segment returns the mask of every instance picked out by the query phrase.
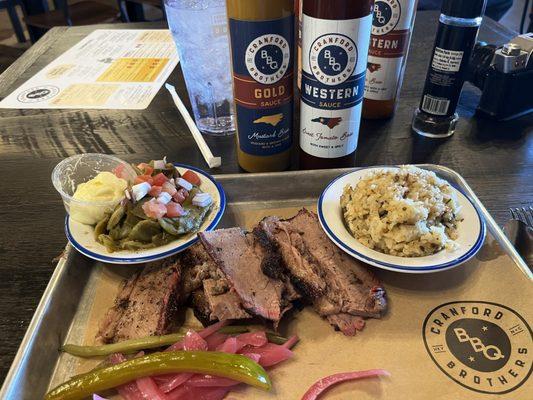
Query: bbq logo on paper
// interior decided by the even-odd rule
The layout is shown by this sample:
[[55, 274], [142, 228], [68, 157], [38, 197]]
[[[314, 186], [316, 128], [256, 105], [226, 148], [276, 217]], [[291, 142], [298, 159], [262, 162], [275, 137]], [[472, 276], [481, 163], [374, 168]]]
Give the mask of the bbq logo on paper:
[[383, 35], [388, 33], [395, 29], [401, 17], [401, 8], [399, 0], [379, 0], [374, 3], [374, 9], [372, 25], [372, 35]]
[[22, 92], [17, 96], [17, 100], [23, 103], [35, 103], [45, 101], [50, 99], [56, 96], [60, 91], [58, 87], [51, 85], [43, 85], [27, 89]]
[[503, 305], [487, 302], [466, 301], [446, 303], [432, 310], [425, 319], [423, 329], [424, 343], [430, 356], [444, 374], [464, 387], [480, 393], [501, 394], [510, 392], [520, 387], [531, 375], [533, 360], [532, 354], [533, 348], [532, 331], [526, 320], [515, 311]]
[[272, 84], [281, 80], [287, 71], [290, 59], [290, 47], [288, 42], [283, 36], [275, 34], [266, 34], [256, 38], [248, 45], [245, 55], [245, 61], [247, 69], [251, 77], [256, 81], [263, 84]]

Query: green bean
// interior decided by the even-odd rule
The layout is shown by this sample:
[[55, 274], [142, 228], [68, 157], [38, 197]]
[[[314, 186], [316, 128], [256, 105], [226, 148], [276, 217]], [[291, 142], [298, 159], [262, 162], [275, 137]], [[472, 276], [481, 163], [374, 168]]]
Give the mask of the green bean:
[[126, 209], [124, 205], [120, 204], [115, 208], [115, 209], [109, 218], [107, 224], [107, 230], [109, 231], [119, 224], [126, 212]]
[[153, 248], [157, 245], [151, 242], [150, 243], [146, 243], [138, 241], [126, 239], [120, 242], [120, 247], [121, 249], [132, 250], [140, 250]]
[[128, 239], [141, 242], [148, 243], [152, 243], [152, 237], [156, 235], [161, 232], [161, 228], [158, 222], [150, 220], [143, 220], [136, 224], [132, 229], [129, 235], [128, 234]]
[[132, 213], [130, 208], [127, 212], [126, 218], [123, 223], [124, 226], [128, 226], [130, 229], [130, 230], [138, 223], [144, 219], [140, 218]]
[[163, 230], [172, 235], [177, 236], [192, 232], [198, 231], [200, 227], [211, 207], [200, 207], [189, 205], [190, 206], [184, 207], [187, 212], [187, 214], [181, 217], [171, 218], [162, 218], [158, 220]]
[[142, 208], [142, 205], [146, 202], [150, 200], [147, 196], [135, 203], [135, 204], [130, 211], [132, 214], [139, 218], [145, 220], [150, 218], [147, 216]]
[[108, 235], [104, 234], [100, 234], [98, 237], [97, 241], [105, 246], [107, 251], [111, 253], [117, 250], [118, 250], [118, 248], [116, 242]]
[[159, 218], [158, 221], [162, 229], [166, 232], [171, 235], [178, 236], [184, 233], [180, 228], [175, 226], [175, 225], [170, 218]]
[[167, 244], [179, 238], [176, 237], [176, 236], [169, 234], [166, 232], [162, 232], [152, 237], [152, 242], [157, 246], [162, 246]]
[[98, 239], [100, 235], [105, 234], [106, 230], [106, 227], [109, 220], [109, 215], [106, 215], [103, 219], [96, 224], [94, 231], [94, 236], [95, 240], [99, 241]]

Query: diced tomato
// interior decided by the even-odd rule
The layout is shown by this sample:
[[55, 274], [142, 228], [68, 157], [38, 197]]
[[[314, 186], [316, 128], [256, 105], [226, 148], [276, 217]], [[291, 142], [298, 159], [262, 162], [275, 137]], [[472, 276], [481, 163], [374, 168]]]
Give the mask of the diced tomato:
[[179, 217], [185, 215], [186, 213], [182, 206], [179, 204], [173, 201], [172, 201], [166, 204], [166, 215], [171, 218]]
[[148, 194], [153, 197], [158, 197], [162, 192], [162, 188], [163, 187], [154, 185], [154, 187], [153, 185], [148, 193]]
[[182, 204], [189, 195], [189, 192], [185, 189], [184, 188], [180, 188], [173, 196], [174, 201], [178, 202], [176, 203]]
[[187, 170], [182, 176], [182, 178], [186, 180], [192, 184], [196, 186], [200, 186], [201, 182], [201, 180], [199, 176], [194, 172], [190, 170]]
[[162, 190], [165, 192], [169, 193], [172, 197], [177, 191], [176, 187], [169, 182], [165, 182], [162, 186]]
[[136, 177], [134, 181], [134, 184], [138, 184], [144, 182], [148, 182], [151, 186], [153, 183], [153, 179], [151, 176], [147, 175], [140, 175]]
[[121, 163], [114, 168], [112, 172], [119, 178], [126, 179], [128, 178], [126, 177], [125, 176], [125, 164], [123, 163]]
[[153, 184], [158, 186], [162, 186], [164, 183], [168, 181], [168, 179], [163, 173], [159, 173], [153, 177]]
[[166, 205], [159, 203], [155, 201], [148, 201], [148, 202], [143, 203], [142, 208], [144, 212], [148, 217], [156, 219], [162, 218], [167, 213], [167, 209]]
[[137, 165], [137, 169], [138, 168], [143, 171], [145, 175], [147, 175], [151, 176], [154, 170], [152, 166], [146, 163], [141, 163]]

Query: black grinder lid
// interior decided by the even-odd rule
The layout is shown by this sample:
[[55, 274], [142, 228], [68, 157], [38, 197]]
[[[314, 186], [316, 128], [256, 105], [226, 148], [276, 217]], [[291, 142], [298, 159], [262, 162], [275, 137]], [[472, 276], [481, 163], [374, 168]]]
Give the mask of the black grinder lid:
[[444, 0], [441, 9], [441, 13], [448, 16], [459, 18], [467, 18], [465, 19], [476, 18], [482, 16], [485, 10], [486, 0]]

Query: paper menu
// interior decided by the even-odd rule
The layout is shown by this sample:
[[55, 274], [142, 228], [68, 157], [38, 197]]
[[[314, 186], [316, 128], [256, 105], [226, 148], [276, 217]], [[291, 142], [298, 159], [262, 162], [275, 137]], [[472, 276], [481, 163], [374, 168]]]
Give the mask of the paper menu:
[[63, 108], [92, 109], [145, 109], [150, 103], [179, 61], [170, 30], [96, 30], [49, 64], [0, 102], [0, 108], [35, 109], [59, 109]]

